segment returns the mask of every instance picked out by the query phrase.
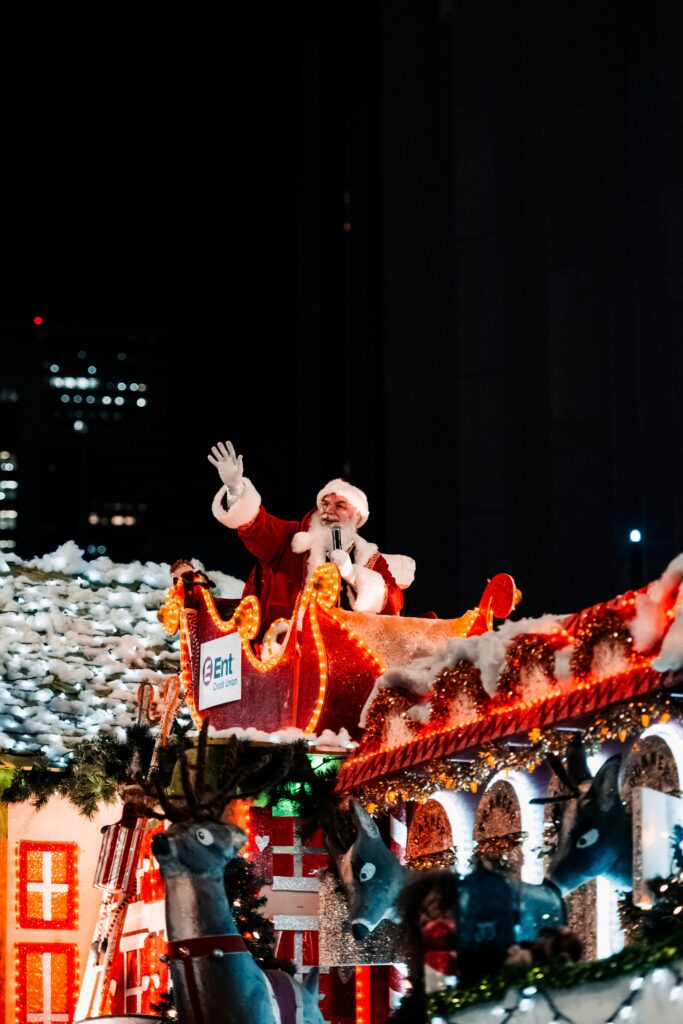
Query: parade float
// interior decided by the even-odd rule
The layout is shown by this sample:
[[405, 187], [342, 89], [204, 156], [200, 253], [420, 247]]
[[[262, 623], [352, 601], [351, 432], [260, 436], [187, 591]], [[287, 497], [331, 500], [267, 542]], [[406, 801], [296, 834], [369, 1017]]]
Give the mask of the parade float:
[[[88, 563], [67, 547], [41, 563], [6, 562], [3, 583], [2, 741], [5, 791], [2, 866], [6, 920], [2, 1022], [65, 1022], [105, 1017], [185, 1021], [292, 1020], [366, 1024], [395, 1020], [615, 1022], [624, 1018], [678, 1020], [683, 983], [683, 817], [680, 794], [683, 765], [683, 558], [676, 559], [655, 582], [572, 615], [518, 619], [520, 595], [509, 575], [492, 578], [477, 605], [455, 620], [370, 615], [338, 607], [340, 575], [336, 564], [321, 564], [301, 591], [288, 629], [261, 629], [259, 601], [234, 582], [187, 562], [168, 569]], [[277, 970], [272, 987], [291, 1008], [278, 1010], [264, 987], [262, 967]], [[251, 991], [250, 1018], [235, 995]]]

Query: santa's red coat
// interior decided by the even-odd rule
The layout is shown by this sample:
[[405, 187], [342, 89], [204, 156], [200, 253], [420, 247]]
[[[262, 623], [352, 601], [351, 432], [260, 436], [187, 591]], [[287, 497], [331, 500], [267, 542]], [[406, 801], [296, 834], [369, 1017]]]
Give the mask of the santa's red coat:
[[[262, 612], [262, 630], [277, 618], [290, 618], [298, 595], [305, 582], [307, 574], [309, 552], [298, 553], [292, 550], [292, 540], [295, 534], [307, 531], [313, 512], [309, 513], [302, 521], [280, 519], [269, 514], [261, 504], [255, 518], [248, 525], [238, 527], [238, 534], [247, 548], [258, 560], [245, 585], [244, 595], [253, 594], [258, 598]], [[393, 576], [385, 559], [380, 553], [376, 551], [364, 565], [381, 576], [385, 586], [385, 601], [379, 612], [383, 614], [398, 615], [403, 607], [403, 593]], [[355, 564], [364, 564], [355, 560], [353, 550], [351, 556]]]

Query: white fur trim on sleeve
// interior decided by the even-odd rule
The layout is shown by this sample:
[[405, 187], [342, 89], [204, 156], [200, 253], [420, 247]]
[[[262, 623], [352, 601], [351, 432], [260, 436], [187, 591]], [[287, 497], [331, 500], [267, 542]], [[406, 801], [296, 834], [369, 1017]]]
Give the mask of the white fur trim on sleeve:
[[247, 525], [253, 521], [257, 514], [261, 505], [261, 497], [249, 479], [243, 478], [244, 488], [241, 496], [226, 509], [223, 502], [225, 497], [227, 501], [227, 489], [224, 485], [213, 498], [212, 511], [215, 517], [224, 525], [231, 528], [238, 528]]
[[355, 565], [352, 581], [356, 591], [355, 598], [353, 593], [349, 593], [349, 601], [353, 610], [368, 613], [380, 613], [385, 605], [387, 598], [387, 587], [384, 579], [380, 573], [362, 566]]
[[311, 534], [305, 531], [299, 531], [293, 535], [291, 542], [291, 550], [295, 553], [300, 554], [310, 550], [312, 543], [312, 538]]
[[412, 583], [415, 577], [416, 563], [411, 557], [404, 555], [383, 555], [396, 582], [401, 589], [407, 589]]

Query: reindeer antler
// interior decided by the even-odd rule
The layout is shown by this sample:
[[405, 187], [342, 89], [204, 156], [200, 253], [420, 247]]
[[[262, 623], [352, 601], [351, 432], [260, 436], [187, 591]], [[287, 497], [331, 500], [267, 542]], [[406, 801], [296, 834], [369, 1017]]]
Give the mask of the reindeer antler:
[[[295, 758], [294, 745], [264, 750], [254, 758], [254, 746], [232, 736], [224, 748], [222, 761], [215, 786], [207, 783], [208, 721], [205, 718], [199, 735], [194, 765], [190, 763], [185, 750], [179, 753], [179, 767], [183, 796], [172, 796], [164, 792], [158, 778], [153, 780], [158, 800], [165, 814], [156, 813], [149, 816], [166, 817], [175, 822], [191, 820], [201, 821], [220, 820], [227, 804], [237, 798], [244, 799], [270, 790], [284, 777], [288, 775]], [[273, 771], [273, 760], [278, 758], [277, 771]]]
[[546, 797], [534, 798], [529, 802], [534, 805], [564, 802], [579, 796], [581, 792], [580, 783], [592, 779], [592, 775], [588, 766], [586, 753], [581, 734], [577, 732], [572, 737], [567, 747], [566, 759], [567, 763], [566, 767], [556, 755], [550, 752], [546, 755], [547, 760], [555, 775], [569, 791], [569, 793]]

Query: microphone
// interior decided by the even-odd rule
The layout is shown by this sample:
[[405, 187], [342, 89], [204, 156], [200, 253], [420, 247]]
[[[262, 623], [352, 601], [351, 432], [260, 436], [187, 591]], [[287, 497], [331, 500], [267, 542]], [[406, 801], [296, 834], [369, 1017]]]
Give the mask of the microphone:
[[342, 550], [342, 536], [341, 527], [337, 525], [332, 527], [333, 550]]

